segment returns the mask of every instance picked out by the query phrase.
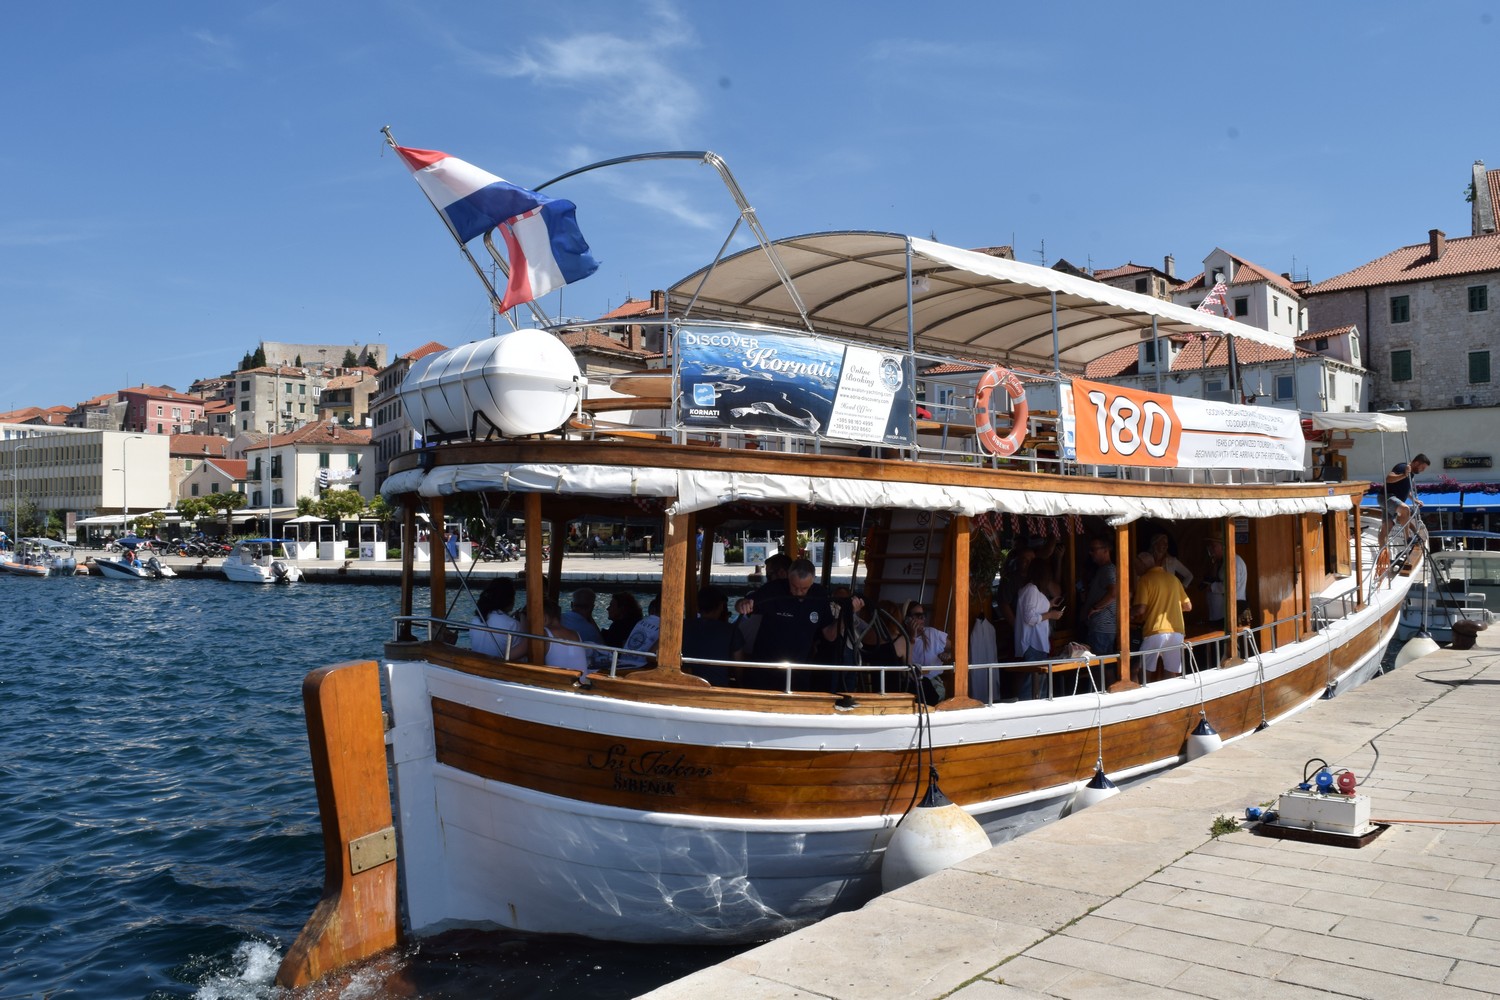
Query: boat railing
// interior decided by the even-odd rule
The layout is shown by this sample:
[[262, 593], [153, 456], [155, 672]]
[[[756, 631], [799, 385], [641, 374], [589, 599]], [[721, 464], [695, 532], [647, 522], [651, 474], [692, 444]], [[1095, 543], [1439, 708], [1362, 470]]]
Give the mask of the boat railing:
[[[569, 640], [545, 634], [539, 636], [523, 630], [502, 629], [470, 621], [461, 621], [423, 616], [399, 616], [394, 619], [394, 639], [399, 642], [417, 640], [419, 629], [426, 641], [453, 644], [459, 635], [482, 632], [499, 637], [504, 637], [509, 646], [526, 647], [533, 638], [546, 643], [582, 648], [592, 664], [599, 663], [604, 665], [592, 666], [589, 672], [617, 676], [622, 670], [629, 671], [655, 664], [656, 652], [630, 650], [578, 640]], [[621, 663], [622, 658], [632, 662]]]
[[[1274, 652], [1289, 641], [1283, 635], [1291, 625], [1292, 642], [1309, 639], [1361, 608], [1352, 592], [1317, 601], [1312, 609], [1237, 630], [1240, 648], [1230, 654], [1227, 631], [1193, 636], [1182, 643], [1148, 652], [1181, 651], [1185, 676]], [[973, 697], [988, 705], [997, 702], [1002, 672], [1023, 672], [1032, 678], [1037, 701], [1089, 692], [1106, 684], [1111, 668], [1119, 668], [1120, 654], [1086, 651], [1035, 661], [1000, 661], [969, 664], [970, 691], [948, 693]], [[480, 631], [523, 642], [533, 639], [583, 648], [593, 665], [588, 673], [616, 677], [656, 664], [656, 654], [514, 630], [499, 629], [481, 624], [420, 616], [400, 616], [395, 619], [395, 640], [411, 641], [423, 633], [427, 641], [456, 644], [459, 635]], [[781, 674], [775, 687], [754, 686], [748, 689], [812, 694], [806, 675], [824, 673], [860, 676], [860, 683], [873, 683], [875, 694], [909, 690], [913, 667], [905, 665], [799, 663], [788, 661], [766, 662], [683, 657], [683, 664], [688, 673], [728, 670]], [[1148, 683], [1141, 668], [1144, 653], [1131, 651], [1128, 672], [1121, 678]], [[841, 685], [834, 679], [820, 693], [859, 695], [858, 685]], [[903, 680], [899, 685], [887, 681], [893, 673]]]

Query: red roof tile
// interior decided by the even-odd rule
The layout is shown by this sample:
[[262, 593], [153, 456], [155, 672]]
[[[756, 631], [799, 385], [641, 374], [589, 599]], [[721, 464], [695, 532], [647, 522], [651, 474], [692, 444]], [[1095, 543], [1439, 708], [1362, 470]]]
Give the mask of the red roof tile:
[[213, 466], [235, 481], [245, 481], [248, 474], [248, 461], [242, 459], [238, 460], [221, 458], [213, 458], [208, 460], [208, 464]]
[[[367, 445], [371, 443], [372, 430], [364, 428], [348, 428], [320, 420], [311, 423], [285, 434], [276, 435], [270, 443], [271, 448], [295, 444], [337, 444], [349, 446]], [[264, 440], [247, 448], [246, 452], [267, 448], [267, 443]]]
[[1307, 290], [1309, 295], [1496, 271], [1500, 271], [1500, 234], [1488, 234], [1483, 236], [1446, 239], [1444, 250], [1440, 257], [1433, 258], [1430, 240], [1401, 248], [1353, 270], [1318, 283]]
[[228, 440], [221, 435], [175, 434], [170, 436], [169, 445], [169, 455], [197, 457], [203, 455], [221, 457], [227, 454]]
[[436, 352], [449, 350], [446, 346], [434, 341], [424, 344], [405, 354], [401, 355], [402, 358], [409, 361], [415, 361]]

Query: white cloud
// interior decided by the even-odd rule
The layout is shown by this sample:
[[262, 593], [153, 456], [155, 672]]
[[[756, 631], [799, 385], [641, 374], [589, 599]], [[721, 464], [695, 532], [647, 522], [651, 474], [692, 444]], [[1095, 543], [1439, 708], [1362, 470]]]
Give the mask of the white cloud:
[[697, 38], [668, 3], [652, 4], [638, 31], [628, 34], [594, 31], [558, 38], [533, 38], [519, 51], [496, 54], [481, 52], [449, 36], [449, 40], [478, 71], [498, 77], [525, 79], [542, 88], [556, 88], [580, 94], [585, 127], [596, 132], [677, 144], [695, 132], [705, 104], [696, 83], [674, 68], [684, 52], [697, 48]]
[[211, 68], [236, 71], [242, 69], [243, 65], [236, 44], [229, 39], [204, 29], [188, 31], [189, 38], [196, 43], [195, 53], [201, 62]]

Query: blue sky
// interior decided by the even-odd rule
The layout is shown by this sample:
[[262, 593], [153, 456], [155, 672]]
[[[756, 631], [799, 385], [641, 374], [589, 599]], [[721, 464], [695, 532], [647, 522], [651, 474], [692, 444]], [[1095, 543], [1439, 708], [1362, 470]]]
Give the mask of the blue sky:
[[[387, 344], [398, 353], [434, 339], [454, 346], [489, 334], [491, 316], [481, 287], [400, 162], [382, 146], [382, 124], [405, 145], [442, 150], [526, 186], [595, 160], [657, 149], [712, 149], [727, 159], [772, 238], [828, 229], [889, 229], [971, 247], [1014, 243], [1018, 259], [1104, 267], [1176, 256], [1179, 276], [1193, 275], [1216, 245], [1271, 269], [1328, 278], [1443, 228], [1451, 237], [1470, 233], [1464, 192], [1475, 158], [1500, 168], [1500, 137], [1491, 126], [1500, 5], [1474, 2], [1238, 5], [1216, 18], [1214, 5], [819, 2], [387, 2], [60, 2], [9, 6], [0, 51], [7, 135], [0, 163], [0, 408], [65, 404], [142, 381], [177, 386], [230, 370], [258, 340]], [[571, 200], [601, 266], [594, 276], [540, 302], [549, 314], [590, 316], [670, 283], [712, 257], [734, 222], [733, 206], [707, 167], [665, 162], [598, 172], [548, 190]]]

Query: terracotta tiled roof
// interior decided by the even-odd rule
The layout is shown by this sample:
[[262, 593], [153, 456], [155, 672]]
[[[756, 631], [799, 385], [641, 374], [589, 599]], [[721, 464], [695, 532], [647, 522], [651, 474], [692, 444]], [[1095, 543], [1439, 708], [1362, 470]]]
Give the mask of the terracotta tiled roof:
[[1345, 336], [1357, 330], [1354, 325], [1346, 325], [1322, 330], [1311, 331], [1298, 335], [1295, 339], [1296, 343], [1303, 343], [1318, 339]]
[[213, 458], [208, 460], [208, 464], [222, 472], [233, 481], [245, 481], [248, 474], [248, 461], [242, 459], [238, 460], [222, 458]]
[[326, 382], [325, 390], [331, 390], [351, 388], [369, 380], [373, 373], [365, 369], [358, 369], [350, 373], [334, 377]]
[[628, 299], [619, 306], [607, 312], [600, 317], [601, 320], [609, 320], [622, 319], [652, 315], [659, 315], [660, 311], [653, 308], [650, 300]]
[[1100, 281], [1106, 281], [1111, 279], [1152, 272], [1154, 268], [1128, 262], [1126, 264], [1111, 268], [1094, 271], [1093, 277]]
[[[1230, 257], [1235, 263], [1234, 274], [1229, 283], [1229, 287], [1266, 282], [1277, 286], [1293, 294], [1298, 294], [1297, 285], [1305, 287], [1305, 283], [1292, 283], [1289, 278], [1230, 253]], [[1174, 287], [1173, 292], [1185, 292], [1201, 289], [1207, 292], [1206, 274], [1201, 271], [1198, 275]]]
[[1446, 239], [1444, 252], [1437, 259], [1432, 256], [1430, 240], [1404, 247], [1350, 271], [1318, 283], [1307, 290], [1309, 295], [1496, 271], [1500, 271], [1500, 234], [1488, 234], [1483, 236]]
[[41, 407], [24, 407], [16, 410], [0, 413], [0, 423], [22, 423], [40, 416], [45, 412]]
[[[289, 433], [277, 435], [270, 441], [270, 447], [279, 447], [300, 444], [312, 445], [323, 444], [337, 444], [347, 446], [367, 445], [371, 443], [372, 431], [364, 428], [346, 428], [320, 420], [308, 424]], [[263, 441], [246, 449], [247, 452], [267, 448], [267, 443]]]
[[201, 404], [203, 401], [198, 397], [183, 393], [167, 387], [144, 385], [118, 389], [118, 396], [122, 397], [126, 394], [141, 395], [154, 399], [164, 399], [197, 403]]
[[195, 457], [206, 455], [221, 457], [227, 454], [228, 442], [226, 438], [215, 435], [183, 434], [170, 435], [169, 446], [169, 455]]
[[222, 400], [205, 401], [204, 409], [205, 415], [222, 413], [227, 412], [234, 412], [234, 406], [229, 402]]
[[981, 373], [989, 369], [989, 365], [977, 362], [961, 362], [957, 363], [941, 363], [921, 370], [922, 376], [937, 375]]
[[81, 402], [76, 405], [75, 409], [96, 408], [106, 406], [118, 401], [118, 392], [107, 392], [90, 398]]
[[446, 346], [434, 341], [430, 341], [401, 356], [402, 358], [409, 361], [415, 361], [436, 352], [449, 350]]
[[558, 335], [563, 344], [573, 351], [586, 350], [617, 353], [640, 358], [649, 357], [652, 353], [643, 349], [631, 348], [621, 340], [605, 332], [595, 329], [582, 329], [562, 332]]
[[[1226, 340], [1220, 337], [1203, 338], [1175, 335], [1163, 339], [1179, 346], [1170, 366], [1171, 372], [1187, 372], [1228, 366]], [[1137, 345], [1113, 351], [1094, 360], [1086, 366], [1085, 377], [1092, 380], [1105, 380], [1138, 374], [1139, 349]], [[1263, 363], [1291, 358], [1291, 353], [1255, 341], [1236, 340], [1237, 359], [1240, 365]], [[1319, 354], [1299, 347], [1297, 351], [1297, 358], [1318, 358]]]

